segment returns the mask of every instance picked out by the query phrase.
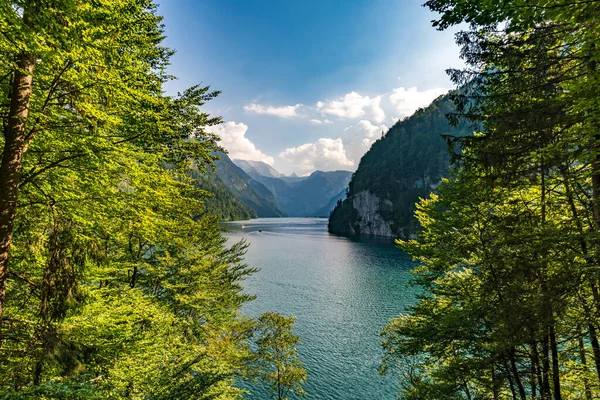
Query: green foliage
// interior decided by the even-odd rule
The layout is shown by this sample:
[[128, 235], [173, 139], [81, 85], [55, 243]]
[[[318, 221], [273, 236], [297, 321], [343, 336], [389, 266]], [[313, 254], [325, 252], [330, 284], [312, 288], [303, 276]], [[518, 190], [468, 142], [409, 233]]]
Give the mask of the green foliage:
[[222, 121], [202, 111], [203, 105], [219, 93], [197, 85], [174, 97], [164, 95], [161, 85], [171, 78], [164, 73], [172, 50], [162, 47], [163, 29], [154, 4], [149, 0], [57, 1], [11, 1], [0, 4], [0, 88], [4, 134], [0, 141], [3, 151], [0, 173], [0, 385], [0, 399], [161, 398], [233, 399], [246, 392], [235, 385], [239, 377], [249, 373], [248, 366], [258, 358], [250, 344], [258, 323], [239, 314], [241, 305], [252, 298], [242, 291], [241, 281], [254, 270], [242, 263], [246, 243], [227, 245], [217, 224], [216, 208], [223, 218], [244, 209], [228, 202], [212, 203], [210, 190], [222, 191], [205, 169], [213, 167], [218, 138], [202, 128]]
[[213, 170], [209, 170], [204, 173], [197, 171], [192, 171], [191, 175], [196, 182], [197, 187], [211, 194], [211, 195], [205, 198], [204, 201], [207, 211], [222, 221], [246, 220], [258, 217], [256, 211], [245, 204], [233, 194], [233, 193], [219, 178]]
[[590, 90], [600, 79], [598, 43], [598, 2], [524, 1], [509, 2], [433, 0], [426, 5], [443, 14], [435, 24], [442, 28], [465, 21], [471, 23], [471, 29], [456, 36], [469, 69], [451, 72], [452, 79], [464, 89], [454, 98], [458, 108], [451, 118], [481, 124], [482, 130], [472, 137], [449, 138], [449, 142], [459, 147], [452, 173], [431, 198], [419, 201], [416, 213], [421, 226], [418, 240], [402, 241], [398, 244], [422, 264], [415, 271], [415, 281], [427, 291], [409, 313], [393, 319], [383, 333], [384, 361], [383, 372], [396, 371], [404, 378], [400, 395], [412, 399], [594, 399], [600, 391], [600, 346], [598, 342], [600, 299], [598, 288], [600, 281], [600, 180], [598, 92]]
[[274, 313], [265, 313], [257, 320], [256, 331], [258, 337], [256, 344], [257, 348], [256, 353], [257, 357], [256, 367], [260, 372], [259, 377], [268, 387], [269, 392], [273, 393], [275, 399], [280, 400], [288, 399], [289, 394], [293, 393], [300, 397], [305, 395], [302, 385], [306, 380], [307, 373], [297, 355], [296, 346], [299, 341], [299, 337], [293, 334], [293, 325], [295, 320], [293, 316], [288, 318]]

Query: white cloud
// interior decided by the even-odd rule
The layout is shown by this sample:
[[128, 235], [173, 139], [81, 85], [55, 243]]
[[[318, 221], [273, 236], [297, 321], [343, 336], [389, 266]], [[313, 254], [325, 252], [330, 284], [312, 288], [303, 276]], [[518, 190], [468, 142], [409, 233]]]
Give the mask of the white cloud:
[[317, 142], [304, 144], [297, 147], [289, 148], [279, 154], [280, 158], [292, 165], [295, 169], [301, 173], [317, 170], [329, 171], [341, 169], [348, 169], [354, 167], [354, 163], [347, 158], [341, 137], [337, 139], [321, 138], [316, 141]]
[[325, 102], [321, 101], [316, 103], [316, 108], [323, 115], [329, 115], [336, 116], [340, 118], [351, 119], [364, 117], [379, 123], [383, 122], [385, 118], [385, 113], [380, 105], [382, 97], [378, 96], [372, 98], [368, 96], [363, 96], [356, 92], [352, 92], [335, 100]]
[[204, 128], [209, 132], [218, 135], [221, 139], [220, 145], [228, 150], [229, 156], [233, 159], [240, 159], [258, 161], [262, 161], [270, 165], [274, 164], [274, 159], [260, 151], [256, 147], [245, 135], [249, 127], [243, 123], [237, 123], [230, 121], [222, 124]]
[[348, 170], [355, 170], [361, 158], [370, 147], [374, 141], [381, 137], [381, 134], [387, 132], [388, 128], [384, 125], [376, 125], [367, 120], [361, 120], [343, 130], [343, 136], [337, 139], [321, 138], [313, 143], [307, 143], [297, 147], [289, 148], [279, 154], [280, 160], [286, 163], [285, 167], [301, 174], [317, 169], [327, 171], [343, 169]]
[[[444, 88], [434, 88], [426, 90], [419, 90], [415, 87], [399, 87], [372, 97], [353, 91], [332, 100], [320, 100], [313, 106], [305, 106], [301, 104], [277, 107], [254, 103], [244, 106], [245, 112], [282, 117], [287, 119], [302, 117], [312, 125], [312, 132], [322, 132], [320, 139], [297, 147], [287, 148], [276, 157], [277, 168], [287, 173], [295, 172], [303, 174], [316, 170], [355, 169], [364, 154], [381, 135], [382, 131], [387, 132], [389, 126], [397, 120], [411, 115], [419, 108], [428, 106], [433, 100], [449, 91]], [[261, 152], [244, 136], [247, 126], [233, 123], [235, 127], [244, 126], [244, 131], [241, 135], [237, 134], [236, 144], [230, 144], [231, 148], [223, 141], [224, 146], [234, 153], [238, 150], [244, 154], [235, 157], [265, 161], [272, 164], [273, 158]], [[339, 138], [332, 139], [326, 136]]]
[[277, 116], [283, 118], [290, 118], [298, 116], [297, 111], [303, 104], [297, 104], [293, 106], [284, 106], [278, 107], [261, 105], [261, 104], [252, 103], [243, 107], [246, 112], [259, 114]]
[[327, 119], [319, 120], [321, 119], [310, 119], [309, 122], [312, 122], [310, 123], [318, 125], [323, 124], [329, 124], [333, 122]]
[[394, 89], [392, 94], [390, 94], [389, 99], [398, 115], [396, 119], [400, 119], [409, 116], [415, 112], [418, 108], [425, 107], [431, 103], [434, 99], [443, 94], [447, 93], [448, 89], [440, 88], [436, 88], [419, 92], [415, 86], [407, 89], [403, 87], [399, 87]]
[[343, 140], [345, 152], [357, 167], [361, 158], [364, 154], [379, 137], [388, 131], [388, 127], [384, 125], [375, 125], [367, 120], [360, 120], [359, 122], [344, 129]]

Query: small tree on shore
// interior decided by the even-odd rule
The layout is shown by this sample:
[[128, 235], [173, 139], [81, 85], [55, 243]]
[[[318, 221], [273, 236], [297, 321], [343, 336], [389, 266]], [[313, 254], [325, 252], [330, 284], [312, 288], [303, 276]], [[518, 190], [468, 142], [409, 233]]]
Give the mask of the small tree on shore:
[[288, 394], [293, 393], [303, 398], [306, 394], [302, 387], [306, 380], [307, 373], [297, 355], [296, 346], [300, 338], [293, 333], [293, 327], [295, 320], [294, 316], [286, 317], [276, 313], [265, 313], [258, 320], [256, 327], [257, 341], [257, 368], [259, 377], [268, 387], [269, 392], [273, 393], [275, 399], [280, 400], [288, 399]]

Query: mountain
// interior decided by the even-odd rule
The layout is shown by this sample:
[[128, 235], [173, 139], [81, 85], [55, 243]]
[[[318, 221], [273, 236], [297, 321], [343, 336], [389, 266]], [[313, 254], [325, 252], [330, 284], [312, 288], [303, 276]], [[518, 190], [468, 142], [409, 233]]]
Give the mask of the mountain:
[[[315, 171], [309, 177], [287, 176], [274, 177], [260, 174], [256, 168], [252, 168], [236, 159], [236, 163], [255, 180], [264, 185], [274, 196], [275, 200], [280, 207], [288, 216], [297, 217], [328, 216], [341, 192], [344, 192], [350, 180], [352, 173], [348, 171]], [[332, 202], [333, 197], [337, 199]]]
[[337, 195], [331, 198], [327, 204], [317, 211], [316, 216], [325, 217], [329, 217], [331, 213], [334, 209], [336, 207], [337, 203], [344, 200], [346, 196], [347, 192], [347, 187], [343, 188]]
[[418, 224], [414, 216], [415, 204], [420, 197], [428, 197], [448, 170], [449, 157], [446, 143], [441, 135], [463, 136], [472, 134], [473, 130], [466, 126], [450, 126], [445, 115], [453, 111], [454, 107], [448, 95], [437, 98], [429, 107], [418, 110], [410, 117], [396, 123], [382, 139], [377, 140], [363, 157], [349, 185], [347, 198], [339, 202], [329, 219], [329, 232], [347, 236], [365, 235], [409, 238], [418, 228]]
[[287, 176], [283, 176], [279, 178], [285, 182], [290, 183], [296, 183], [301, 181], [307, 178], [307, 176], [299, 176], [294, 173], [290, 174], [292, 175]]
[[244, 160], [238, 159], [233, 159], [233, 163], [245, 171], [248, 175], [252, 176], [256, 174], [267, 177], [271, 177], [275, 178], [284, 176], [269, 165], [263, 162], [259, 161]]
[[229, 157], [225, 154], [219, 152], [220, 159], [215, 162], [216, 168], [216, 175], [240, 201], [255, 211], [258, 217], [283, 217], [287, 214], [281, 210], [276, 201], [272, 192], [267, 189], [264, 185], [254, 179], [233, 163]]
[[218, 177], [214, 172], [209, 169], [206, 173], [201, 173], [196, 169], [189, 174], [196, 180], [196, 186], [213, 194], [205, 199], [205, 203], [207, 211], [218, 218], [223, 221], [244, 220], [258, 217], [256, 211], [239, 200], [233, 193]]
[[293, 189], [289, 210], [290, 215], [328, 217], [342, 191], [344, 195], [353, 173], [349, 171], [338, 170], [326, 172], [320, 171], [315, 171], [307, 178], [296, 183], [288, 183]]

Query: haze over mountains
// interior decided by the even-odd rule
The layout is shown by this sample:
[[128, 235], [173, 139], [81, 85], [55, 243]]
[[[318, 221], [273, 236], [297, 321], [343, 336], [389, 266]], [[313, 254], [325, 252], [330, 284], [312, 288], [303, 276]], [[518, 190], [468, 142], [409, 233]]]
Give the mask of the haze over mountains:
[[[327, 217], [332, 210], [340, 194], [344, 194], [352, 175], [351, 171], [332, 171], [328, 172], [316, 171], [306, 177], [290, 176], [284, 176], [263, 162], [255, 161], [251, 162], [240, 160], [234, 160], [235, 163], [254, 179], [266, 187], [275, 197], [276, 202], [287, 215], [291, 217], [322, 216]], [[335, 202], [329, 206], [333, 200]]]
[[437, 98], [429, 105], [416, 111], [413, 115], [397, 122], [381, 139], [376, 140], [363, 157], [356, 172], [342, 171], [316, 171], [308, 176], [284, 175], [265, 162], [236, 159], [232, 160], [223, 154], [217, 164], [216, 176], [239, 202], [218, 200], [218, 204], [225, 204], [231, 207], [241, 205], [247, 208], [221, 213], [224, 219], [240, 219], [248, 216], [248, 208], [252, 217], [329, 217], [329, 229], [331, 233], [349, 236], [367, 236], [410, 237], [419, 227], [414, 215], [416, 201], [427, 196], [434, 190], [448, 170], [448, 150], [443, 135], [460, 136], [472, 134], [473, 127], [465, 125], [451, 126], [445, 116], [454, 110], [448, 93]]
[[237, 159], [233, 159], [233, 163], [244, 170], [247, 174], [257, 174], [266, 177], [277, 178], [285, 176], [266, 163], [260, 161], [256, 161]]
[[[214, 187], [225, 187], [228, 192], [220, 191], [211, 202], [210, 210], [225, 220], [241, 219], [249, 217], [328, 217], [338, 200], [344, 197], [352, 175], [351, 171], [315, 171], [311, 175], [300, 177], [294, 174], [290, 176], [285, 176], [267, 164], [259, 161], [241, 160], [231, 160], [226, 154], [218, 153], [220, 159], [216, 161], [216, 173], [209, 185], [214, 193]], [[219, 208], [223, 205], [227, 205], [226, 211]], [[234, 211], [230, 210], [233, 206], [237, 207]], [[238, 209], [241, 204], [244, 210]]]

